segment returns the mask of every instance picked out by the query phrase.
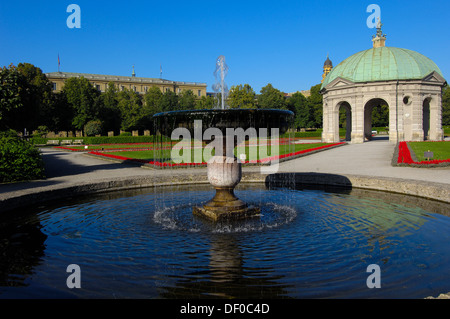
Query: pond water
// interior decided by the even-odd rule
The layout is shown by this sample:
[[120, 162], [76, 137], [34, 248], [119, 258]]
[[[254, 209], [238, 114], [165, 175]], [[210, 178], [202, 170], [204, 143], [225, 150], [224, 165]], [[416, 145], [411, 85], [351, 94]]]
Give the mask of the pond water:
[[[261, 206], [261, 216], [250, 220], [223, 224], [209, 222], [192, 215], [192, 206], [204, 204], [214, 193], [210, 186], [161, 187], [91, 196], [46, 206], [31, 208], [0, 217], [0, 298], [422, 298], [450, 291], [450, 221], [448, 204], [380, 192], [356, 190], [267, 188], [261, 184], [240, 184], [236, 189], [236, 195], [248, 203]], [[81, 288], [68, 288], [66, 279], [73, 274], [66, 269], [71, 263], [79, 266]], [[381, 288], [369, 288], [365, 282], [373, 274], [366, 269], [373, 264], [379, 265]]]

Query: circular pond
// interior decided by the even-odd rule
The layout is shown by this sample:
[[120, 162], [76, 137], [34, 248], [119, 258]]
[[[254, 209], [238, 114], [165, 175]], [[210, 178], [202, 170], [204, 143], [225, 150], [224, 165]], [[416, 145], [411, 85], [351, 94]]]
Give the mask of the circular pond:
[[[448, 204], [373, 191], [349, 190], [267, 188], [261, 184], [240, 184], [236, 190], [237, 196], [248, 203], [261, 207], [261, 216], [245, 221], [230, 223], [212, 223], [192, 215], [192, 207], [208, 201], [213, 191], [210, 186], [164, 187], [97, 195], [48, 206], [39, 207], [2, 216], [0, 220], [0, 298], [274, 298], [422, 298], [450, 291], [449, 265], [450, 261], [450, 221]], [[69, 288], [68, 283], [79, 283], [81, 288]], [[380, 283], [380, 288], [369, 288], [368, 283]], [[370, 270], [375, 263], [380, 272]], [[68, 265], [77, 265], [80, 270], [74, 270]]]

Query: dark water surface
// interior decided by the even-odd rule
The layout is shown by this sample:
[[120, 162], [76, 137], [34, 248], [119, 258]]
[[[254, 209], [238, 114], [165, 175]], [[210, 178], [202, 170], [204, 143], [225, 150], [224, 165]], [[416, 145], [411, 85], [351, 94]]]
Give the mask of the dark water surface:
[[[335, 191], [315, 189], [267, 189], [262, 185], [242, 185], [236, 189], [237, 196], [249, 203], [261, 206], [262, 215], [252, 220], [230, 224], [215, 224], [192, 216], [192, 205], [200, 205], [210, 199], [214, 193], [209, 186], [187, 187], [165, 187], [105, 194], [66, 202], [58, 205], [35, 208], [0, 217], [0, 298], [297, 298], [422, 298], [450, 292], [450, 228], [449, 205], [405, 196], [358, 190]], [[81, 288], [69, 289], [65, 281], [72, 274], [66, 271], [69, 264], [79, 265]], [[371, 274], [366, 268], [372, 264], [379, 265], [381, 288], [368, 288], [366, 281]]]

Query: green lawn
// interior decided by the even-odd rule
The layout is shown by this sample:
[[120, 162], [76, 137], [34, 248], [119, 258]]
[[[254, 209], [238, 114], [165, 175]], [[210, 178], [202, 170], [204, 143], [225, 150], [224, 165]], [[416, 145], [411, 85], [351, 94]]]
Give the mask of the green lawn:
[[434, 156], [432, 159], [437, 160], [445, 160], [450, 159], [450, 142], [446, 141], [436, 142], [428, 142], [408, 142], [408, 144], [413, 152], [414, 152], [419, 162], [427, 160], [424, 156], [424, 152], [432, 151]]
[[[106, 150], [109, 149], [130, 149], [145, 148], [149, 148], [153, 147], [153, 144], [143, 144], [135, 143], [137, 144], [132, 143], [134, 144], [110, 144], [92, 145], [88, 145], [87, 151], [101, 150], [104, 149]], [[61, 147], [66, 147], [71, 149], [80, 150], [85, 150], [85, 146], [83, 145], [81, 146], [63, 146]]]
[[[164, 150], [158, 150], [155, 158], [154, 150], [132, 151], [108, 152], [106, 154], [125, 157], [135, 159], [148, 160], [152, 160], [163, 161], [159, 158], [164, 158], [168, 159], [171, 158], [171, 149], [166, 149]], [[285, 144], [279, 145], [279, 154], [271, 154], [270, 148], [270, 144], [268, 145], [267, 156], [282, 155], [319, 147], [329, 145], [329, 143], [299, 143], [297, 144]], [[259, 161], [259, 152], [257, 146], [245, 146], [246, 160], [255, 158], [250, 156], [249, 152], [256, 152], [251, 156], [256, 156]], [[191, 148], [191, 156], [192, 162], [194, 159], [194, 154], [195, 150]], [[202, 162], [207, 162], [210, 157], [210, 156], [205, 155]], [[236, 148], [235, 150], [235, 155], [238, 156]]]

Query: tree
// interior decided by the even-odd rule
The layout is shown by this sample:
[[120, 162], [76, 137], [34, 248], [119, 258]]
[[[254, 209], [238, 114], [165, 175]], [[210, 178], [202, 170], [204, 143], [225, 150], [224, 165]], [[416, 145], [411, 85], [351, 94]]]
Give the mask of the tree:
[[52, 94], [52, 103], [53, 111], [51, 115], [48, 115], [52, 124], [48, 126], [49, 130], [60, 131], [72, 131], [74, 127], [72, 123], [75, 115], [75, 111], [73, 107], [68, 103], [66, 96], [64, 92], [59, 92], [61, 93]]
[[192, 90], [185, 90], [179, 95], [178, 100], [178, 108], [181, 110], [190, 110], [195, 108], [196, 102], [196, 98]]
[[98, 118], [102, 123], [103, 130], [106, 132], [111, 131], [119, 131], [121, 124], [121, 113], [119, 108], [118, 93], [116, 87], [114, 83], [110, 82], [105, 92], [99, 96], [98, 100], [95, 104], [99, 107]]
[[256, 108], [255, 97], [255, 92], [249, 84], [242, 85], [232, 86], [229, 93], [228, 98], [228, 105], [232, 108]]
[[121, 112], [121, 129], [125, 131], [139, 129], [139, 125], [141, 120], [143, 116], [142, 107], [142, 102], [139, 94], [131, 90], [125, 88], [123, 91], [119, 92], [118, 97], [118, 106]]
[[258, 97], [258, 106], [259, 108], [268, 109], [286, 109], [286, 100], [284, 95], [282, 92], [275, 88], [269, 83], [269, 84], [262, 88], [260, 92], [261, 93]]
[[[41, 69], [29, 63], [19, 63], [17, 69], [24, 76], [24, 86], [22, 92], [22, 99], [23, 107], [20, 111], [20, 114], [17, 115], [20, 120], [20, 124], [18, 128], [26, 128], [29, 130], [33, 130], [40, 125], [44, 125], [53, 127], [52, 116], [54, 112], [54, 106], [52, 103], [52, 85], [51, 83]], [[27, 116], [23, 117], [24, 112]]]
[[39, 125], [54, 126], [51, 120], [54, 109], [52, 102], [52, 87], [50, 82], [40, 68], [28, 63], [21, 63], [16, 67], [12, 64], [7, 68], [2, 68], [0, 74], [0, 80], [1, 84], [0, 89], [0, 127], [4, 128], [8, 127], [21, 131], [26, 128], [30, 131], [36, 129]]
[[168, 90], [170, 91], [165, 92], [162, 97], [161, 100], [161, 107], [163, 112], [178, 110], [179, 110], [178, 98], [177, 94], [172, 91]]
[[323, 105], [323, 97], [320, 93], [321, 84], [317, 84], [317, 85], [311, 87], [310, 91], [311, 95], [307, 98], [308, 102], [308, 106], [312, 116], [311, 126], [313, 127], [320, 128], [322, 127]]
[[149, 89], [144, 96], [145, 105], [146, 113], [152, 116], [155, 114], [162, 112], [162, 107], [161, 103], [163, 95], [161, 91], [158, 87], [154, 86]]
[[307, 98], [300, 92], [295, 92], [287, 101], [287, 105], [288, 109], [295, 113], [294, 122], [294, 126], [297, 128], [306, 128], [314, 126], [312, 113], [309, 106]]
[[12, 110], [21, 108], [23, 106], [20, 91], [21, 91], [20, 87], [23, 82], [23, 76], [19, 72], [15, 66], [11, 64], [8, 68], [4, 67], [0, 70], [0, 129], [3, 130], [9, 127], [7, 119], [9, 116]]
[[154, 131], [153, 119], [153, 115], [162, 112], [162, 107], [161, 103], [163, 94], [159, 88], [155, 86], [150, 88], [146, 93], [143, 98], [143, 104], [141, 117], [139, 121], [138, 126], [143, 129], [148, 129]]
[[79, 78], [69, 78], [65, 83], [63, 91], [69, 104], [73, 107], [75, 114], [72, 123], [75, 128], [79, 130], [83, 129], [87, 122], [98, 118], [98, 108], [95, 108], [100, 93], [84, 76]]
[[448, 86], [446, 86], [443, 91], [442, 104], [442, 125], [450, 125], [450, 87]]
[[214, 96], [203, 96], [198, 100], [196, 102], [196, 106], [195, 108], [200, 110], [203, 109], [213, 109], [217, 104], [217, 102]]
[[372, 127], [385, 127], [389, 125], [389, 109], [387, 105], [379, 105], [381, 106], [374, 107], [372, 110]]

